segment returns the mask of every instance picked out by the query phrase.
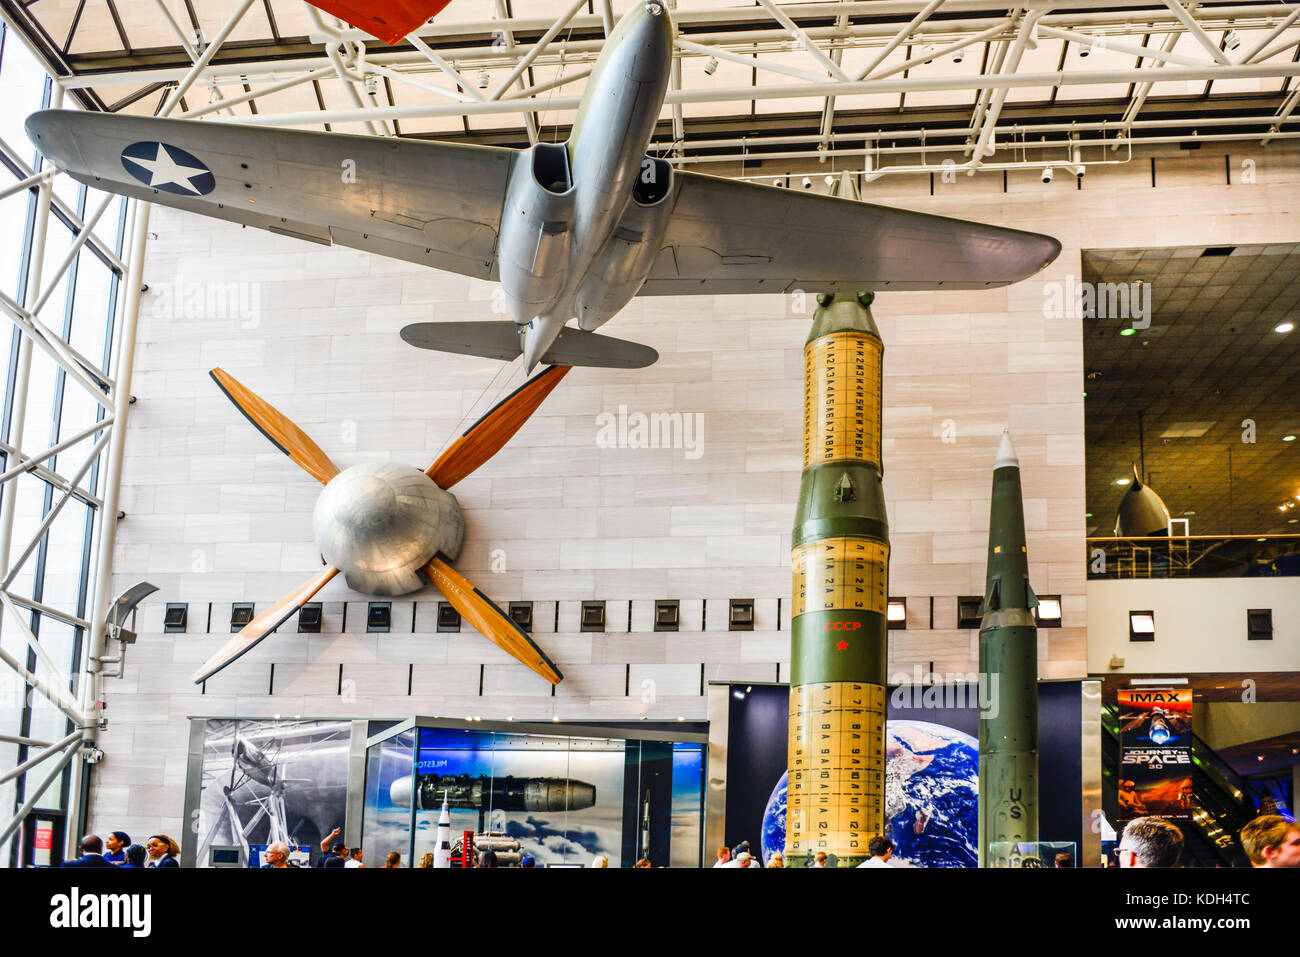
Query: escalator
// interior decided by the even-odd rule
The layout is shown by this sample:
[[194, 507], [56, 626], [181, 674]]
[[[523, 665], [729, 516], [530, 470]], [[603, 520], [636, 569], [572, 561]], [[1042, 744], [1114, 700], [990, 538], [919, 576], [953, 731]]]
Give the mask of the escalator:
[[[1191, 826], [1181, 825], [1185, 840], [1182, 866], [1197, 867], [1248, 867], [1249, 863], [1240, 846], [1237, 835], [1243, 826], [1257, 815], [1258, 800], [1245, 781], [1241, 778], [1198, 737], [1192, 734], [1193, 820]], [[1109, 821], [1118, 822], [1117, 791], [1119, 756], [1118, 716], [1110, 705], [1104, 705], [1102, 711], [1103, 740], [1102, 745], [1103, 809]]]

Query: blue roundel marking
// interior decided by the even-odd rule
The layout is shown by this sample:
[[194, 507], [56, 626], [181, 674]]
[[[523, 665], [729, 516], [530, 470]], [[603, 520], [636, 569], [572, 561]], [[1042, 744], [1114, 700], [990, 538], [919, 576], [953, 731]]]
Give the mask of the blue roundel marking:
[[209, 194], [215, 187], [215, 178], [207, 166], [189, 152], [178, 147], [154, 141], [143, 141], [132, 144], [122, 151], [121, 158], [124, 169], [144, 185], [162, 191], [183, 196], [199, 196]]

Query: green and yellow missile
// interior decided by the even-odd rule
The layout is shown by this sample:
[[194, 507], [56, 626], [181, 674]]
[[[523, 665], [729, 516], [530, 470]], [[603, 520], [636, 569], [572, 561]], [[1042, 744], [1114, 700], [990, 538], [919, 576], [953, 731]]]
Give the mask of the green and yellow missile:
[[840, 866], [854, 866], [866, 859], [869, 838], [884, 832], [884, 745], [889, 544], [881, 461], [881, 410], [883, 343], [869, 309], [872, 292], [821, 294], [804, 350], [805, 384], [802, 480], [792, 539], [793, 591], [786, 859], [794, 866], [823, 850]]
[[980, 703], [979, 738], [979, 866], [1009, 866], [1009, 842], [1038, 842], [1038, 803], [1037, 624], [1033, 610], [1039, 603], [1029, 583], [1019, 462], [1008, 434], [1003, 433], [994, 464], [985, 593], [979, 637], [979, 668], [989, 699]]

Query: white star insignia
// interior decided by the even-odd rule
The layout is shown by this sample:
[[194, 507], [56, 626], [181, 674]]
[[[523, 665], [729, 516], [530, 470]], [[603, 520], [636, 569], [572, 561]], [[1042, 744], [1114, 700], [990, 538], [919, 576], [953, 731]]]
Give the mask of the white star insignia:
[[134, 157], [125, 157], [125, 159], [147, 170], [150, 175], [149, 187], [157, 187], [161, 185], [174, 184], [198, 196], [199, 190], [193, 186], [191, 179], [209, 172], [207, 169], [183, 166], [176, 163], [170, 153], [162, 143], [158, 143], [156, 157], [152, 160]]

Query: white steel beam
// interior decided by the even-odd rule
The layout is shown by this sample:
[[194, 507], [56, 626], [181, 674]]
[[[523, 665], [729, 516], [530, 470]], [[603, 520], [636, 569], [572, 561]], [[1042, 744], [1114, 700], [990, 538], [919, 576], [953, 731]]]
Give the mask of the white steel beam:
[[[17, 359], [11, 373], [12, 400], [8, 439], [16, 449], [22, 449], [27, 415], [28, 382], [31, 365], [33, 342], [40, 342], [43, 349], [52, 354], [55, 349], [34, 329], [37, 322], [33, 317], [21, 317], [15, 309], [27, 312], [16, 302], [0, 292], [0, 304], [23, 333], [19, 338]], [[26, 295], [33, 295], [41, 288], [42, 272], [46, 250], [46, 237], [53, 193], [52, 180], [44, 180], [39, 187], [34, 225], [32, 231], [26, 289]], [[8, 567], [18, 496], [18, 483], [12, 481], [0, 496], [0, 567]], [[63, 91], [55, 85], [52, 92], [50, 106], [55, 109], [62, 107]], [[0, 626], [4, 621], [3, 609], [0, 609]]]
[[[1153, 85], [1154, 81], [1147, 81], [1135, 86], [1132, 98], [1124, 113], [1120, 126], [1120, 133], [1125, 134], [1130, 132], [1134, 121], [1144, 105]], [[1179, 38], [1179, 33], [1169, 33], [1163, 42], [1160, 52], [1167, 53], [1173, 49]], [[1163, 62], [1156, 62], [1152, 68], [1157, 69], [1163, 66]], [[1112, 151], [1118, 150], [1118, 143], [1112, 145]]]
[[[821, 49], [814, 40], [771, 0], [758, 0], [759, 4], [795, 39], [802, 48], [816, 59], [835, 79], [846, 82], [850, 79], [842, 71]], [[843, 8], [836, 8], [836, 14], [840, 13]]]
[[[62, 338], [4, 293], [0, 291], [0, 312], [23, 332], [25, 342], [34, 343], [85, 389], [90, 396], [103, 407], [108, 408], [109, 402], [105, 395], [101, 374]], [[11, 443], [21, 449], [21, 433], [16, 440]], [[0, 564], [4, 563], [4, 549], [0, 546]], [[11, 426], [11, 440], [15, 433]], [[30, 348], [27, 362], [30, 363]]]
[[[73, 494], [71, 489], [66, 489], [43, 519], [19, 557], [12, 563], [0, 585], [0, 590], [8, 589], [29, 556], [39, 545], [41, 540]], [[92, 447], [87, 456], [70, 481], [71, 486], [76, 487], [98, 458], [100, 452], [115, 430], [110, 428], [106, 434], [101, 436]]]
[[84, 732], [80, 728], [59, 741], [49, 745], [32, 757], [0, 775], [0, 785], [17, 777], [49, 758], [60, 752], [74, 742], [82, 738]]
[[1165, 4], [1193, 37], [1210, 55], [1214, 60], [1222, 65], [1228, 65], [1232, 62], [1228, 57], [1210, 37], [1187, 9], [1182, 4], [1181, 0], [1164, 0]]
[[1238, 62], [1243, 63], [1250, 63], [1274, 40], [1278, 37], [1300, 17], [1300, 6], [1297, 6], [1267, 34], [1241, 56]]
[[485, 95], [475, 85], [470, 83], [449, 63], [418, 36], [412, 34], [407, 38], [412, 45], [423, 54], [425, 58], [453, 80], [465, 95], [477, 101], [482, 101], [486, 99]]
[[102, 201], [85, 223], [52, 277], [45, 281], [45, 287], [29, 311], [32, 316], [38, 315], [56, 289], [80, 251], [92, 234], [93, 229], [109, 206], [118, 199], [113, 193], [106, 193]]
[[[1114, 83], [1276, 78], [1300, 76], [1300, 63], [1289, 62], [1252, 65], [1121, 69], [1115, 70], [986, 75], [975, 77], [910, 77], [902, 80], [849, 82], [836, 85], [834, 96], [862, 94], [1017, 88], [1043, 86], [1083, 86]], [[825, 84], [803, 84], [734, 87], [668, 92], [665, 103], [721, 103], [763, 99], [824, 98], [828, 92]], [[373, 112], [388, 119], [468, 115], [515, 114], [535, 111], [541, 106], [517, 100], [504, 100], [483, 103], [386, 107]], [[333, 110], [236, 117], [221, 122], [289, 127], [326, 123], [364, 121], [365, 115], [354, 110]], [[581, 101], [577, 96], [552, 99], [546, 107], [556, 110], [576, 109]]]
[[774, 61], [768, 61], [750, 54], [737, 53], [718, 46], [710, 46], [687, 40], [679, 36], [675, 41], [678, 49], [733, 62], [752, 68], [776, 73], [810, 82], [828, 84], [834, 82], [830, 77], [814, 74]]
[[[61, 774], [64, 768], [82, 750], [79, 743], [66, 749], [63, 755], [37, 787], [31, 792], [26, 801], [0, 833], [0, 850], [5, 848], [8, 841], [49, 787]], [[71, 826], [68, 832], [73, 833]]]
[[1293, 88], [1276, 115], [1272, 120], [1269, 133], [1260, 140], [1261, 145], [1267, 145], [1271, 139], [1277, 138], [1280, 126], [1287, 121], [1300, 101], [1300, 85]]
[[580, 9], [586, 6], [587, 0], [577, 0], [565, 13], [561, 15], [519, 61], [507, 77], [487, 99], [500, 100], [505, 92], [520, 79], [523, 74], [542, 52], [546, 49], [557, 34], [570, 22]]
[[[80, 708], [89, 717], [85, 743], [93, 744], [97, 736], [108, 613], [111, 596], [113, 557], [117, 528], [121, 480], [139, 314], [143, 285], [143, 268], [151, 205], [135, 200], [122, 309], [114, 337], [114, 371], [117, 384], [113, 394], [115, 420], [101, 473], [103, 504], [95, 513], [96, 548], [88, 598], [89, 624], [85, 656], [85, 677], [80, 686]], [[83, 789], [77, 786], [70, 789], [68, 820], [75, 822], [85, 816], [79, 800]]]
[[26, 177], [0, 191], [0, 200], [12, 195], [27, 190], [33, 186], [37, 186], [53, 177], [58, 172], [52, 167], [47, 167], [41, 171]]
[[896, 34], [854, 79], [860, 81], [867, 79], [878, 66], [896, 49], [902, 45], [946, 0], [931, 0], [928, 4], [905, 26]]
[[1119, 42], [1106, 35], [1086, 34], [1071, 30], [1039, 25], [1040, 36], [1062, 39], [1079, 44], [1123, 54], [1165, 62], [1176, 63], [1189, 66], [1199, 66], [1208, 64], [1206, 60], [1174, 53], [1164, 50]]
[[173, 110], [194, 82], [200, 76], [255, 0], [241, 0], [239, 5], [178, 84], [166, 101], [160, 111], [160, 115], [166, 116]]
[[[529, 111], [522, 114], [523, 120], [530, 145], [536, 145], [540, 140], [536, 112]], [[498, 27], [491, 30], [494, 36], [500, 35], [504, 38], [506, 51], [513, 51], [517, 48], [512, 29], [508, 27]], [[505, 0], [493, 0], [498, 17], [502, 22], [510, 19], [507, 12]], [[523, 89], [526, 84], [521, 78], [518, 88]]]

